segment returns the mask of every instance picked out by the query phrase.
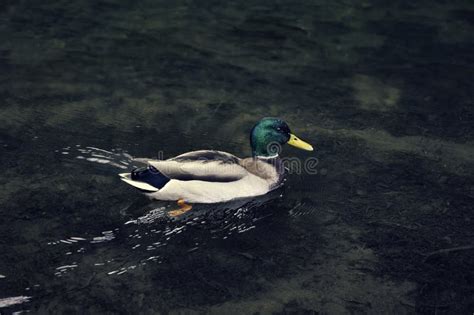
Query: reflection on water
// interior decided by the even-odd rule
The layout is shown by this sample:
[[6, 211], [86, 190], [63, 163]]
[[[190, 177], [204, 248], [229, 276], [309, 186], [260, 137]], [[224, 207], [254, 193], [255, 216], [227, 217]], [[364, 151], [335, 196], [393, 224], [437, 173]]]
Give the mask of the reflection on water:
[[0, 308], [2, 308], [24, 303], [29, 302], [29, 300], [32, 298], [28, 296], [14, 296], [16, 297], [12, 297], [2, 298], [0, 300]]
[[[121, 225], [111, 230], [103, 231], [98, 235], [89, 237], [69, 236], [46, 244], [60, 247], [59, 251], [64, 253], [70, 263], [56, 267], [55, 276], [61, 277], [77, 268], [83, 267], [77, 262], [78, 256], [87, 252], [97, 250], [98, 245], [105, 252], [100, 261], [91, 261], [95, 273], [104, 273], [108, 275], [120, 275], [150, 263], [162, 263], [167, 257], [167, 246], [185, 239], [189, 242], [189, 248], [185, 247], [180, 250], [186, 253], [197, 251], [208, 245], [214, 239], [227, 240], [231, 235], [244, 233], [256, 228], [259, 221], [275, 214], [271, 204], [274, 200], [282, 197], [280, 189], [258, 199], [244, 199], [216, 205], [195, 205], [191, 212], [178, 218], [172, 218], [167, 215], [168, 207], [162, 206], [162, 202], [154, 201], [140, 208], [133, 206], [123, 210], [123, 214], [129, 219]], [[115, 153], [101, 149], [90, 147], [86, 150], [78, 149], [84, 155], [97, 156], [96, 152], [103, 152], [109, 155], [100, 157], [106, 162], [98, 162], [102, 164], [106, 164], [117, 167], [122, 166], [112, 161], [128, 156], [130, 162], [133, 158], [126, 153]], [[122, 251], [127, 251], [118, 264], [114, 256], [114, 250], [110, 253], [106, 252], [108, 248], [114, 249], [118, 246], [122, 247]], [[304, 211], [294, 212], [302, 204], [298, 204], [290, 210], [290, 215], [303, 215]], [[83, 158], [90, 162], [97, 162], [93, 159]], [[133, 217], [134, 212], [141, 215]], [[65, 148], [66, 152], [70, 152], [70, 148]]]
[[60, 153], [63, 155], [73, 155], [75, 159], [84, 160], [95, 163], [101, 164], [105, 164], [109, 165], [118, 169], [128, 169], [133, 166], [131, 164], [134, 158], [126, 152], [123, 152], [119, 149], [113, 149], [110, 151], [94, 147], [87, 146], [83, 148], [79, 145], [75, 145], [74, 149], [69, 146], [55, 151]]

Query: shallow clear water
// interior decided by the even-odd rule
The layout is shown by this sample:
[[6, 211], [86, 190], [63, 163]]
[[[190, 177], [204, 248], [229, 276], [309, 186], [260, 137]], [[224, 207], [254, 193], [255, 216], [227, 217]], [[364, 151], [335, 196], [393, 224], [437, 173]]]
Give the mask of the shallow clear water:
[[[25, 311], [33, 313], [172, 313], [259, 314], [368, 313], [470, 313], [474, 310], [473, 273], [474, 124], [473, 105], [474, 8], [472, 1], [364, 2], [334, 1], [253, 1], [237, 4], [209, 1], [107, 1], [4, 1], [0, 6], [0, 163], [0, 314]], [[174, 221], [165, 215], [175, 204], [149, 200], [121, 182], [116, 174], [134, 167], [130, 157], [169, 157], [196, 149], [218, 149], [242, 156], [249, 155], [248, 134], [254, 123], [263, 116], [282, 116], [296, 134], [316, 146], [312, 155], [286, 147], [283, 155], [301, 159], [317, 156], [316, 172], [288, 175], [284, 188], [256, 200], [214, 205], [195, 205], [192, 212]]]

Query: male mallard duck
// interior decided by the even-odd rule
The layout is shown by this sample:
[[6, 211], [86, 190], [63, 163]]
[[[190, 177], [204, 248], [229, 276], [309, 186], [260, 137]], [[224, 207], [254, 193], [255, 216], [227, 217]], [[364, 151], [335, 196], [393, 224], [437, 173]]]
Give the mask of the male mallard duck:
[[266, 194], [281, 185], [284, 173], [284, 168], [278, 154], [282, 145], [286, 143], [304, 150], [312, 151], [313, 147], [292, 134], [286, 122], [277, 118], [264, 118], [253, 127], [250, 134], [250, 141], [252, 149], [252, 157], [241, 159], [231, 154], [222, 151], [206, 150], [193, 151], [165, 160], [152, 160], [138, 159], [147, 162], [148, 167], [136, 169], [129, 173], [120, 174], [122, 180], [140, 190], [153, 199], [164, 200], [177, 200], [181, 209], [168, 212], [173, 216], [181, 214], [192, 208], [184, 202], [199, 203], [214, 203], [223, 202], [238, 198], [252, 197]]

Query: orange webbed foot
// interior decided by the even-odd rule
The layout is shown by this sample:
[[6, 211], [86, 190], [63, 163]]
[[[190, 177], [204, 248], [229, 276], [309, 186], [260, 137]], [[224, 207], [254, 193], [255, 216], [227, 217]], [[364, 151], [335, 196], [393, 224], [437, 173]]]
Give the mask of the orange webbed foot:
[[179, 199], [177, 202], [177, 205], [181, 208], [174, 210], [172, 210], [168, 212], [168, 215], [172, 217], [176, 217], [181, 215], [191, 210], [192, 208], [192, 206], [186, 203], [183, 199]]

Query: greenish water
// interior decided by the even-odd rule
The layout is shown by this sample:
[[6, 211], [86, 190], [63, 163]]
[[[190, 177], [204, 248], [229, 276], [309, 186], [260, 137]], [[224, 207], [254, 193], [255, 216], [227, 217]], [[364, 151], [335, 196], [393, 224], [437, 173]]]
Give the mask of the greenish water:
[[[472, 1], [359, 1], [249, 1], [238, 3], [211, 1], [5, 1], [0, 4], [0, 275], [0, 313], [67, 314], [95, 313], [106, 314], [315, 314], [380, 314], [384, 313], [471, 314], [474, 310], [473, 268], [474, 130], [474, 6]], [[282, 116], [297, 135], [316, 146], [317, 174], [289, 174], [284, 188], [251, 202], [196, 206], [190, 214], [173, 221], [164, 214], [174, 203], [150, 201], [120, 181], [117, 174], [133, 167], [130, 157], [168, 157], [196, 149], [218, 149], [242, 156], [249, 156], [248, 132], [261, 116]], [[284, 155], [307, 159], [308, 153], [285, 147]]]

